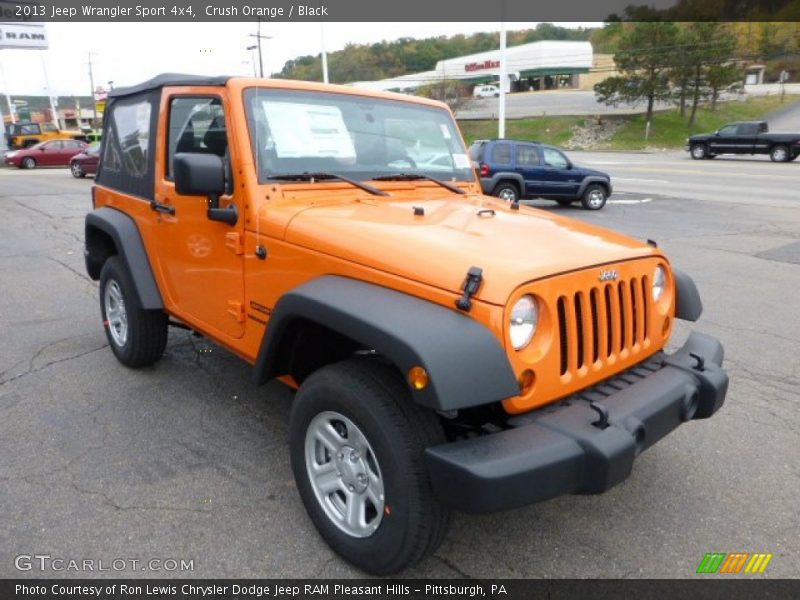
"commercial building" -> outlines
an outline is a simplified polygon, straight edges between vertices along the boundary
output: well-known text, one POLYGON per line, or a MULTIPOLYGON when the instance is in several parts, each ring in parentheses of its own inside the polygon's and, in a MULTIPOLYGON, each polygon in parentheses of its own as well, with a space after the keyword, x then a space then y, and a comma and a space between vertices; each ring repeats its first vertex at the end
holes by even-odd
MULTIPOLYGON (((540 41, 506 48, 507 92, 572 88, 579 89, 583 87, 581 78, 590 76, 595 60, 591 43, 579 41, 540 41)), ((500 49, 439 61, 433 70, 378 81, 358 82, 351 85, 370 89, 412 92, 421 86, 433 84, 446 80, 459 80, 475 84, 499 82, 501 67, 500 49)))

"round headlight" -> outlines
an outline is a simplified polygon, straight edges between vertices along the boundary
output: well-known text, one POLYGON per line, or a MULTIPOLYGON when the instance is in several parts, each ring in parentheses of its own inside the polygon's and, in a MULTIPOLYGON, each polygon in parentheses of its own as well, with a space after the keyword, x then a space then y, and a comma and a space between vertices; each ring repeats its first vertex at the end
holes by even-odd
POLYGON ((653 276, 652 295, 655 302, 659 301, 663 295, 666 285, 666 272, 662 266, 656 266, 653 276))
POLYGON ((538 312, 535 299, 529 295, 525 295, 516 302, 511 310, 509 326, 509 333, 511 342, 515 350, 520 350, 527 346, 530 342, 536 329, 538 317, 538 312))

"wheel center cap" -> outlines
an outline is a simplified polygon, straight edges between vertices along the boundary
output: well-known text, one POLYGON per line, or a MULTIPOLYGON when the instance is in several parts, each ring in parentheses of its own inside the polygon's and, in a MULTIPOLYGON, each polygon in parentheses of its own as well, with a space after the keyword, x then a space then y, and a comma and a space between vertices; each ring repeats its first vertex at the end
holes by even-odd
POLYGON ((362 493, 368 488, 368 479, 366 465, 363 457, 359 451, 349 446, 343 446, 335 456, 335 465, 343 483, 347 486, 349 490, 358 493, 362 493))

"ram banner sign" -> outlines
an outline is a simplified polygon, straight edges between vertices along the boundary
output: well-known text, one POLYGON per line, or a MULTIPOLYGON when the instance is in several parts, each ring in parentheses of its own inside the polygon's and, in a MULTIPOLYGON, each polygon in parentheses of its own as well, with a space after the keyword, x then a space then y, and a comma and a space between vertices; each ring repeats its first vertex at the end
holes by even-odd
POLYGON ((49 45, 44 23, 8 23, 0 22, 0 49, 7 49, 11 48, 24 49, 47 49, 49 45))

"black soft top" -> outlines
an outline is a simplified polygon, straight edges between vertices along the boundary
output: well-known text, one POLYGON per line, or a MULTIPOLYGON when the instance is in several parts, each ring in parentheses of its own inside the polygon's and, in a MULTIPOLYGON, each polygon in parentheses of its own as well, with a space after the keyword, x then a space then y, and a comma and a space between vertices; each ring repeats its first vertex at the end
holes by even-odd
POLYGON ((214 86, 226 84, 232 76, 204 76, 187 74, 169 73, 163 73, 151 79, 136 85, 125 87, 112 89, 107 96, 114 98, 135 94, 152 90, 166 86, 191 85, 210 85, 214 86))

